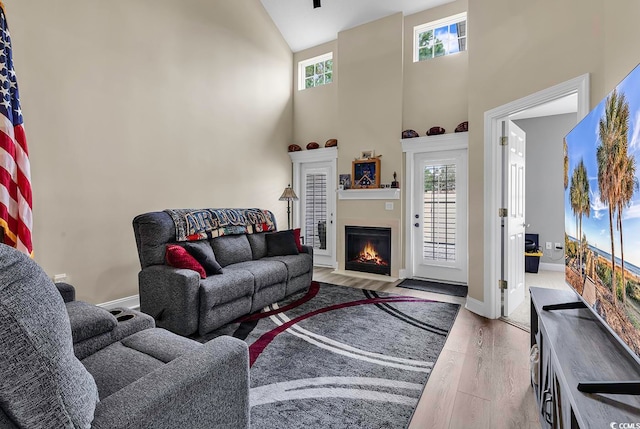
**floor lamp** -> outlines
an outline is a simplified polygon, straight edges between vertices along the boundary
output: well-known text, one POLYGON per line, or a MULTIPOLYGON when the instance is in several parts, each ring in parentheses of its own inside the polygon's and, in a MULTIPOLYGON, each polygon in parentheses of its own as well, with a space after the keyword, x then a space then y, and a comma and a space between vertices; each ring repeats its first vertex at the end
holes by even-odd
POLYGON ((281 201, 287 201, 287 213, 288 229, 291 229, 291 201, 296 201, 299 199, 289 184, 284 190, 282 194, 279 199, 281 201))

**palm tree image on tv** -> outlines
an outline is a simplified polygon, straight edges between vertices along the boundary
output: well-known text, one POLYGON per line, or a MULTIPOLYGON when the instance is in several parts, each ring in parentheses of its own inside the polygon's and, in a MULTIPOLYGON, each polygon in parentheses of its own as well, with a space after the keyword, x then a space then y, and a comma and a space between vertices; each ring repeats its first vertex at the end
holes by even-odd
POLYGON ((640 196, 636 157, 640 152, 640 69, 637 67, 566 136, 564 151, 565 223, 565 279, 584 300, 635 353, 640 357, 640 196))
POLYGON ((584 247, 582 229, 582 220, 583 216, 590 217, 590 209, 589 184, 587 176, 587 172, 582 158, 573 172, 569 193, 570 197, 571 207, 578 220, 577 225, 577 237, 580 237, 577 250, 578 258, 578 265, 581 269, 581 277, 585 274, 582 269, 583 263, 584 247))

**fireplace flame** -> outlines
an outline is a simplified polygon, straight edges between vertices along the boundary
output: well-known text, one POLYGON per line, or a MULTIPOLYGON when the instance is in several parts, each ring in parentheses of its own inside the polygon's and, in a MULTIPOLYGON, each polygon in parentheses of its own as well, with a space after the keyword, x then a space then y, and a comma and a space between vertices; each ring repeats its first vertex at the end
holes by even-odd
POLYGON ((375 248, 371 243, 372 242, 367 242, 365 246, 358 256, 354 259, 358 262, 365 263, 372 263, 378 265, 386 266, 389 264, 379 256, 375 248))

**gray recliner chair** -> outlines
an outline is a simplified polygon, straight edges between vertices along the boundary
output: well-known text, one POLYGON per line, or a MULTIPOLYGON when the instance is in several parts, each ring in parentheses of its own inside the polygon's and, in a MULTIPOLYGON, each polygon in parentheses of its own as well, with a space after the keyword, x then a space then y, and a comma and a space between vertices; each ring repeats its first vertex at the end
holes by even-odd
POLYGON ((219 337, 204 345, 157 328, 144 329, 101 348, 81 360, 75 356, 69 316, 60 293, 39 266, 27 256, 0 243, 0 428, 232 428, 249 428, 249 382, 248 351, 245 342, 229 337, 219 337))

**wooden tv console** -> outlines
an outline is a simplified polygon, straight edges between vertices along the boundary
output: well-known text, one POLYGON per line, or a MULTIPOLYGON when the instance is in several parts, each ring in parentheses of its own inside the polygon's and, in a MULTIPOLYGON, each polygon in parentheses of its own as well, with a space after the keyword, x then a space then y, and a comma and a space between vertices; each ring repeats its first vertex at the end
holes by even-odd
POLYGON ((531 287, 531 345, 538 345, 540 353, 537 374, 532 369, 532 383, 540 414, 540 420, 542 428, 561 428, 565 429, 582 428, 604 428, 625 429, 640 428, 640 396, 613 394, 591 394, 580 392, 577 388, 579 382, 608 381, 640 381, 640 366, 609 332, 588 308, 544 311, 542 306, 580 300, 573 291, 531 287))

